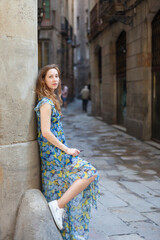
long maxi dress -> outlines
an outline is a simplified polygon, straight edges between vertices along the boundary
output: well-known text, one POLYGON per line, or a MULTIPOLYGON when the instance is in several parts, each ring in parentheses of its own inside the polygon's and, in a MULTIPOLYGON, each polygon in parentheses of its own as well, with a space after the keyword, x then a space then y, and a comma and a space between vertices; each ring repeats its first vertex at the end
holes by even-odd
POLYGON ((94 181, 84 190, 80 193, 68 203, 65 207, 66 212, 63 224, 64 227, 61 233, 64 240, 87 240, 89 237, 89 224, 91 209, 91 205, 97 208, 97 199, 99 195, 98 180, 98 174, 96 169, 88 162, 84 160, 79 157, 74 157, 67 154, 49 142, 42 136, 40 122, 40 107, 45 103, 51 104, 51 131, 58 140, 67 146, 63 130, 62 124, 60 120, 61 116, 50 99, 44 97, 39 100, 37 105, 34 110, 36 111, 38 123, 38 141, 40 149, 41 164, 42 180, 42 191, 48 203, 49 202, 60 198, 63 194, 76 179, 89 178, 95 175, 97 175, 94 181))

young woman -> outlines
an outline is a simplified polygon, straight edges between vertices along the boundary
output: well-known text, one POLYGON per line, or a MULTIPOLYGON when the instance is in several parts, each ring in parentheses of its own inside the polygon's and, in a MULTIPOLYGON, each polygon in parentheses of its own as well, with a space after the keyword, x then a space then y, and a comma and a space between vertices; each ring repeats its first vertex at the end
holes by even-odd
POLYGON ((91 205, 97 208, 97 198, 99 194, 98 185, 98 177, 96 169, 88 162, 78 157, 80 151, 75 148, 69 148, 66 143, 61 121, 61 110, 60 106, 62 101, 61 98, 61 88, 60 71, 56 65, 48 65, 43 67, 38 76, 36 90, 38 97, 38 103, 35 109, 38 121, 38 141, 40 148, 41 165, 42 175, 42 191, 49 205, 51 212, 56 223, 62 234, 63 239, 68 240, 88 240, 89 224, 91 205))

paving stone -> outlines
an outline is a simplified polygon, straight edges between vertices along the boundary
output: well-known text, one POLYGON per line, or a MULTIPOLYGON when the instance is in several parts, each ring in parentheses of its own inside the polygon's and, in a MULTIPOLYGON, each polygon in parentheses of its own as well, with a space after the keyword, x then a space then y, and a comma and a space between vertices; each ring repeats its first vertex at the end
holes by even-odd
POLYGON ((138 196, 131 194, 130 192, 117 182, 109 180, 110 179, 102 178, 102 180, 100 180, 100 182, 104 188, 111 192, 117 196, 121 199, 125 201, 130 206, 134 207, 137 211, 142 212, 146 212, 153 211, 153 210, 155 207, 156 206, 146 201, 142 198, 138 196))
POLYGON ((107 208, 110 207, 119 207, 128 206, 128 204, 122 200, 121 199, 110 192, 106 190, 104 190, 102 191, 103 195, 103 198, 100 198, 99 202, 100 201, 103 205, 103 206, 107 208))
POLYGON ((113 240, 144 240, 144 238, 139 236, 138 234, 129 234, 127 235, 113 236, 112 236, 108 239, 113 240))
POLYGON ((148 219, 145 217, 137 211, 134 209, 130 207, 122 207, 120 208, 111 208, 110 211, 116 215, 125 222, 136 221, 143 221, 148 219))
POLYGON ((151 189, 156 190, 160 190, 160 182, 154 181, 141 181, 141 183, 151 189))
POLYGON ((146 197, 151 197, 155 196, 156 193, 150 189, 146 187, 140 183, 134 182, 129 182, 125 181, 127 182, 122 182, 122 184, 126 187, 132 192, 133 192, 142 197, 148 198, 146 197))
POLYGON ((151 212, 147 213, 144 213, 142 214, 151 220, 155 223, 160 226, 160 212, 151 212))
POLYGON ((104 232, 106 235, 107 236, 121 234, 126 234, 133 233, 134 230, 128 226, 122 221, 113 214, 109 212, 105 207, 104 209, 102 204, 101 206, 98 207, 98 213, 98 215, 96 210, 94 210, 92 211, 92 215, 93 217, 91 219, 90 226, 91 228, 95 228, 96 225, 97 227, 97 229, 101 232, 105 231, 104 232), (94 217, 95 216, 97 217, 94 217))
POLYGON ((97 229, 90 227, 89 239, 94 240, 107 240, 107 236, 105 232, 104 231, 100 231, 97 229))
POLYGON ((160 227, 156 226, 154 223, 142 222, 131 222, 130 225, 131 226, 138 232, 140 236, 145 238, 145 240, 160 240, 160 227))
POLYGON ((160 197, 158 196, 156 197, 150 197, 145 199, 148 201, 148 202, 153 204, 156 208, 160 209, 160 197))
POLYGON ((142 171, 147 174, 152 174, 150 175, 154 174, 153 175, 157 173, 156 171, 149 169, 142 171))
POLYGON ((129 161, 134 160, 134 161, 137 160, 141 160, 143 158, 140 156, 121 156, 121 159, 124 160, 131 160, 129 161))

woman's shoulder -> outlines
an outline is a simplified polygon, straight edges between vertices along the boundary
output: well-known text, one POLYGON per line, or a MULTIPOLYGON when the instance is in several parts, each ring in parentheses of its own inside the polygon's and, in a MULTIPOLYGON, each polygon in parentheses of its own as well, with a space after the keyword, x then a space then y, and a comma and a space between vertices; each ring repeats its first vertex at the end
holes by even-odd
POLYGON ((52 106, 50 107, 54 107, 54 104, 52 100, 46 97, 41 97, 43 98, 38 99, 37 106, 33 109, 37 112, 43 104, 48 103, 50 105, 52 106))

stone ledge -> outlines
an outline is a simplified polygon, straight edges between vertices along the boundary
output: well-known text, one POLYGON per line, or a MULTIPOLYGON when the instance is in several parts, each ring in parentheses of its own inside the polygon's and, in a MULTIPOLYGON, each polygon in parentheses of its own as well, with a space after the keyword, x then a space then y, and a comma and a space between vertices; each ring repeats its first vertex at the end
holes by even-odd
POLYGON ((13 240, 62 240, 62 237, 55 224, 49 209, 48 206, 47 202, 44 197, 40 190, 36 189, 29 189, 23 194, 21 202, 18 211, 18 216, 17 216, 15 229, 14 236, 13 240))

